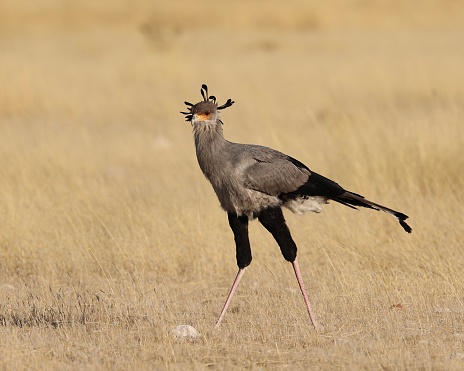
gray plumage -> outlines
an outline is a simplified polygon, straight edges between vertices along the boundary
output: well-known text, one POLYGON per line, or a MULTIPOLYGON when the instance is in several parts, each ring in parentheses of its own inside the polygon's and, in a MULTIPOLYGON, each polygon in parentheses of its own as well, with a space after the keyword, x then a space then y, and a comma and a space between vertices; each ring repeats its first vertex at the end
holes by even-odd
MULTIPOLYGON (((245 215, 252 218, 265 208, 277 206, 283 206, 298 214, 308 211, 318 212, 322 211, 322 205, 327 203, 330 199, 350 207, 359 206, 383 211, 396 217, 402 226, 409 233, 411 229, 404 220, 409 218, 404 214, 367 200, 361 195, 347 191, 338 184, 312 171, 299 161, 274 149, 257 145, 233 143, 225 139, 219 114, 220 109, 214 101, 206 100, 190 106, 190 111, 183 114, 191 115, 197 157, 201 169, 206 177, 211 183, 223 209, 228 212, 234 212, 238 215, 245 215)), ((231 106, 234 103, 229 100, 231 106)))
MULTIPOLYGON (((196 151, 199 164, 205 176, 211 183, 224 210, 228 212, 233 212, 239 215, 246 215, 251 218, 265 208, 280 205, 287 206, 287 202, 280 200, 278 196, 296 190, 309 179, 310 172, 305 169, 299 168, 289 161, 287 156, 275 150, 262 146, 233 143, 225 140, 221 123, 216 116, 211 120, 193 122, 196 151)), ((211 115, 215 115, 214 110, 211 115)))

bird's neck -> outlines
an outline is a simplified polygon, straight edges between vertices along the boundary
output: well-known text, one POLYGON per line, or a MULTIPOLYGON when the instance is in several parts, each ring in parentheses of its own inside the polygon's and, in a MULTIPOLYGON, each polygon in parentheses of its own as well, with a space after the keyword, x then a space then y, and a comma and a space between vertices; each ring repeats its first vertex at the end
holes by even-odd
POLYGON ((194 122, 193 131, 197 157, 200 167, 207 178, 212 181, 217 168, 223 166, 222 162, 224 150, 227 144, 227 142, 224 137, 221 123, 217 120, 213 121, 194 122))

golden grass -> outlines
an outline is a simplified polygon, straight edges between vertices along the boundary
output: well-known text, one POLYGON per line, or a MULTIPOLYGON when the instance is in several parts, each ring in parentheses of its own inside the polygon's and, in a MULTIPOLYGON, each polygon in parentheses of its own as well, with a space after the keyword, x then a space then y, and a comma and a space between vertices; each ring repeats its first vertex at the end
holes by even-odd
POLYGON ((264 369, 464 369, 464 320, 462 191, 464 187, 464 50, 462 40, 464 11, 457 1, 425 1, 419 6, 398 1, 338 2, 210 2, 104 2, 43 0, 21 4, 13 0, 0 4, 0 286, 0 368, 5 369, 264 369), (283 260, 274 241, 257 222, 250 225, 254 261, 246 273, 220 331, 212 330, 236 270, 233 238, 215 195, 196 164, 190 126, 182 120, 183 100, 198 101, 201 82, 222 102, 232 97, 237 103, 223 113, 226 136, 232 141, 260 143, 285 151, 351 190, 408 214, 414 234, 408 235, 388 216, 367 210, 357 212, 332 203, 321 215, 286 216, 299 248, 299 259, 316 315, 324 327, 318 334, 312 330, 290 265, 283 260), (192 324, 203 336, 194 342, 173 339, 170 330, 179 324, 192 324))

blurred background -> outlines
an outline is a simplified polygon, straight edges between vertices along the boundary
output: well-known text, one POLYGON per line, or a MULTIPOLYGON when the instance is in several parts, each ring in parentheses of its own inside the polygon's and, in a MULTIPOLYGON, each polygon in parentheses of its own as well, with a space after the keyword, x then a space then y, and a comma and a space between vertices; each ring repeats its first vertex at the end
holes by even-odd
MULTIPOLYGON (((222 113, 226 139, 273 147, 301 160, 313 170, 337 181, 344 187, 409 215, 413 233, 408 237, 391 217, 367 210, 356 212, 338 205, 326 205, 324 213, 302 217, 285 214, 299 247, 299 259, 318 315, 326 320, 327 340, 340 329, 355 334, 362 326, 374 326, 367 334, 375 334, 383 329, 388 332, 377 340, 366 335, 360 347, 376 346, 373 363, 352 357, 354 349, 340 347, 333 357, 346 360, 343 367, 378 367, 389 345, 403 340, 392 335, 411 325, 411 321, 432 326, 434 339, 445 339, 437 345, 435 362, 427 363, 433 347, 407 348, 425 363, 405 361, 405 354, 391 354, 391 362, 413 367, 450 368, 441 352, 463 343, 445 336, 455 330, 462 335, 462 192, 464 185, 464 2, 455 0, 421 0, 254 1, 0 0, 0 301, 6 303, 0 314, 0 324, 74 322, 83 315, 73 293, 87 297, 95 312, 85 312, 92 323, 114 323, 114 310, 126 304, 137 314, 134 318, 122 310, 117 316, 122 323, 138 323, 141 334, 164 351, 164 364, 192 355, 165 351, 165 338, 153 337, 151 331, 164 320, 176 325, 188 316, 206 332, 220 306, 236 269, 234 243, 224 213, 197 165, 190 125, 179 112, 185 109, 184 101, 199 102, 201 84, 207 84, 221 105, 230 97, 237 103, 222 113), (376 318, 386 315, 383 310, 399 303, 415 310, 390 326, 375 328, 376 318), (430 314, 447 307, 451 313, 442 329, 430 314), (33 317, 30 302, 49 316, 33 317), (370 318, 370 325, 353 323, 350 318, 370 318), (146 311, 156 323, 143 328, 146 311), (363 306, 368 300, 374 309, 370 312, 363 306), (112 300, 101 301, 103 290, 112 300), (61 304, 64 312, 53 312, 61 304)), ((242 292, 248 293, 232 311, 230 322, 243 323, 242 335, 258 308, 263 312, 274 306, 272 296, 285 304, 270 322, 284 323, 293 306, 300 308, 298 291, 291 301, 281 300, 294 284, 289 267, 267 233, 256 222, 250 226, 255 260, 242 292), (272 295, 253 294, 259 288, 272 295)), ((307 314, 298 311, 283 336, 273 327, 265 340, 290 339, 307 314)), ((102 365, 111 365, 112 351, 120 346, 104 337, 97 355, 102 365), (103 343, 114 344, 105 351, 103 343)), ((226 356, 235 365, 248 356, 238 344, 247 344, 238 334, 226 356)), ((316 353, 291 353, 295 359, 318 358, 316 353)), ((54 357, 39 345, 36 345, 46 361, 54 357)), ((283 345, 283 352, 294 350, 294 343, 283 345)), ((57 351, 54 360, 67 358, 57 351)))
MULTIPOLYGON (((34 252, 46 253, 29 239, 50 249, 63 239, 75 240, 77 234, 93 233, 103 227, 89 210, 108 215, 118 233, 121 224, 131 231, 126 215, 138 218, 148 239, 156 229, 162 240, 173 234, 172 221, 178 219, 195 229, 199 219, 223 217, 215 196, 197 167, 189 125, 178 112, 184 109, 183 100, 198 102, 201 83, 206 83, 221 103, 231 97, 237 104, 223 113, 226 137, 231 141, 258 143, 277 148, 307 163, 310 168, 340 182, 344 186, 407 212, 426 217, 430 203, 454 206, 458 197, 455 184, 462 184, 463 155, 464 7, 460 1, 423 1, 414 4, 401 1, 288 1, 174 1, 52 1, 19 2, 6 0, 0 3, 0 134, 3 245, 10 255, 18 244, 28 251, 20 258, 37 262, 34 252)), ((438 220, 444 220, 449 208, 432 209, 438 220)), ((132 231, 119 245, 133 246, 130 240, 140 233, 132 231)))

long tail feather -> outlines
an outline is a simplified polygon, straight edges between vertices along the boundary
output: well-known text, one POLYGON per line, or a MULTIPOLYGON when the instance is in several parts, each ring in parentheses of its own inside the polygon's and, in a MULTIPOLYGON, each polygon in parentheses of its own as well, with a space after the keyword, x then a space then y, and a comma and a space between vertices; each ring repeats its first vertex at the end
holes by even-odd
POLYGON ((335 201, 350 207, 357 207, 355 206, 370 208, 376 210, 385 212, 397 218, 399 222, 402 227, 406 232, 411 233, 412 229, 405 221, 409 217, 402 213, 378 204, 373 202, 366 199, 363 196, 347 191, 339 196, 329 197, 335 201))

